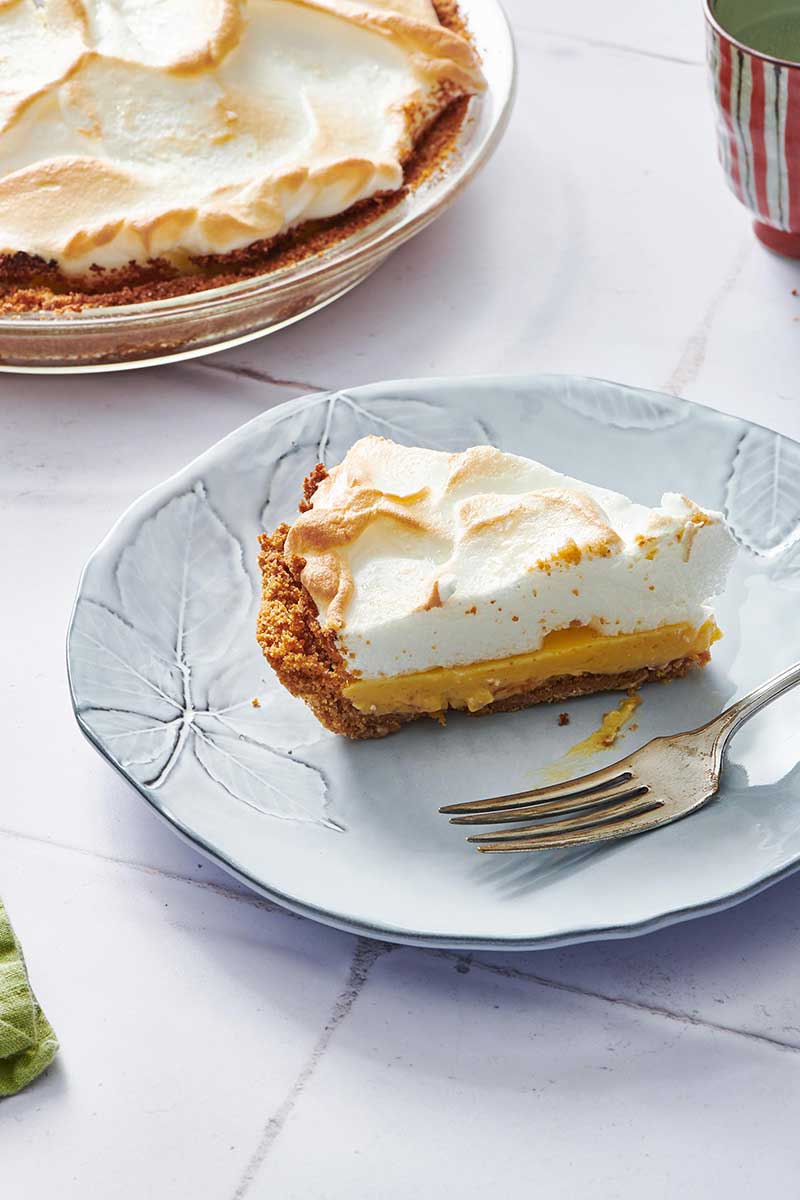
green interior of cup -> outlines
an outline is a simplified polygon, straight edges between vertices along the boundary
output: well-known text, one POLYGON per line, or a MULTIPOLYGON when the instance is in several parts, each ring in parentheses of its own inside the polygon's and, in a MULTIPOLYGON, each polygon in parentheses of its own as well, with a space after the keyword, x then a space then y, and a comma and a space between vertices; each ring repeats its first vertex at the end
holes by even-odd
POLYGON ((713 15, 725 31, 743 45, 774 58, 800 62, 800 0, 714 0, 711 5, 713 15))

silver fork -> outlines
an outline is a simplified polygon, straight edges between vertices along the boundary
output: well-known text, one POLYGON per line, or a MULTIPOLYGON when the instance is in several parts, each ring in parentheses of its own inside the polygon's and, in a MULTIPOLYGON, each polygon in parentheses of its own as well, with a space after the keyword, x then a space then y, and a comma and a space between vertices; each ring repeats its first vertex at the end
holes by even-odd
POLYGON ((712 721, 690 732, 655 738, 630 756, 606 768, 553 786, 467 803, 446 805, 440 809, 457 825, 501 824, 533 818, 533 822, 516 829, 472 835, 467 840, 484 852, 519 852, 577 846, 616 839, 644 832, 686 816, 706 804, 718 791, 725 748, 732 735, 755 713, 800 682, 800 662, 771 679, 726 709, 712 721))

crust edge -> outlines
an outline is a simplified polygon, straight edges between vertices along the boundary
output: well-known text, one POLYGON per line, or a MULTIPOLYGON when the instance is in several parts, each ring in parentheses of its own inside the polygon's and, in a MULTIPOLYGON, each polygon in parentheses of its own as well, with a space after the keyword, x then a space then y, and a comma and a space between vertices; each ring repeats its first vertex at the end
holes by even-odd
POLYGON ((298 578, 305 560, 283 554, 289 526, 284 523, 271 534, 261 534, 259 564, 262 575, 262 602, 257 622, 256 636, 263 653, 282 684, 289 692, 305 701, 322 725, 333 732, 355 739, 382 737, 394 732, 414 717, 397 715, 375 716, 360 713, 343 695, 343 690, 353 679, 337 646, 333 633, 320 627, 316 606, 298 578))

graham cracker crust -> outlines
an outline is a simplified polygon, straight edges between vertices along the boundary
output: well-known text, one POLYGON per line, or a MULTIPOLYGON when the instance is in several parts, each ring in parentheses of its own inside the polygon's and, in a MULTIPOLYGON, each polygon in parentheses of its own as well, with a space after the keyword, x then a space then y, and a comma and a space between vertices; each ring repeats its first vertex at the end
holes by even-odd
MULTIPOLYGON (((145 263, 132 262, 120 268, 106 269, 94 266, 82 276, 65 275, 55 262, 21 252, 0 256, 0 314, 23 314, 41 311, 65 312, 151 302, 220 287, 289 267, 327 250, 356 233, 394 207, 431 176, 444 169, 456 149, 471 97, 459 95, 453 98, 417 140, 412 153, 404 165, 404 184, 398 191, 378 194, 328 219, 307 221, 275 237, 259 240, 243 248, 223 254, 189 257, 179 266, 164 259, 153 259, 145 263)), ((436 0, 434 5, 442 25, 466 37, 470 35, 455 0, 436 0)))
POLYGON ((343 689, 354 680, 336 644, 334 634, 319 625, 317 607, 298 579, 305 560, 284 556, 284 545, 290 526, 283 524, 271 534, 261 534, 259 561, 262 577, 262 603, 257 622, 257 639, 267 660, 285 688, 294 695, 303 699, 324 726, 333 732, 355 739, 383 737, 397 730, 414 718, 410 715, 373 716, 360 713, 343 694, 343 689))
MULTIPOLYGON (((305 560, 283 553, 289 526, 284 523, 271 534, 261 534, 259 564, 262 575, 262 603, 257 622, 257 639, 266 658, 286 690, 303 699, 323 726, 335 733, 354 739, 382 738, 424 715, 439 720, 442 714, 402 713, 381 715, 361 713, 342 692, 355 680, 338 648, 332 631, 321 628, 315 603, 299 579, 305 560)), ((492 713, 515 711, 542 703, 552 703, 587 694, 636 688, 646 683, 680 678, 696 667, 703 667, 710 659, 710 653, 705 651, 656 667, 642 668, 611 675, 559 676, 500 699, 471 715, 480 716, 492 713)), ((327 472, 319 464, 305 482, 301 510, 307 508, 318 484, 327 472)))

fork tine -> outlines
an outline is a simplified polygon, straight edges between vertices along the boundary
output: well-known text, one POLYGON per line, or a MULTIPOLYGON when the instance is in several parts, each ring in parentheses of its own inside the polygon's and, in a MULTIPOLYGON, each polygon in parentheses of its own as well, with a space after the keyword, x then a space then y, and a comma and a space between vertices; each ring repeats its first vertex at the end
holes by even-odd
POLYGON ((595 812, 585 813, 562 821, 550 822, 542 822, 513 830, 494 832, 472 835, 466 839, 472 843, 510 843, 531 840, 535 838, 566 834, 583 830, 596 831, 619 818, 632 818, 661 808, 664 802, 650 795, 647 788, 636 799, 630 799, 595 812))
POLYGON ((504 853, 569 848, 615 840, 648 831, 675 818, 668 813, 663 813, 660 807, 631 819, 611 822, 605 825, 563 834, 556 834, 515 841, 507 840, 500 842, 476 845, 476 849, 482 853, 504 853))
POLYGON ((494 812, 487 810, 450 818, 450 823, 457 825, 499 824, 520 821, 528 817, 544 818, 563 814, 594 810, 599 816, 605 807, 616 801, 631 800, 645 794, 648 790, 646 786, 638 784, 631 778, 628 782, 612 790, 579 794, 574 797, 547 803, 542 802, 511 808, 507 808, 494 812))
POLYGON ((624 760, 601 770, 548 787, 520 792, 477 801, 453 804, 441 807, 439 812, 450 815, 465 815, 481 812, 500 811, 518 806, 522 800, 534 804, 543 804, 608 789, 615 785, 627 782, 633 778, 628 762, 624 760))

